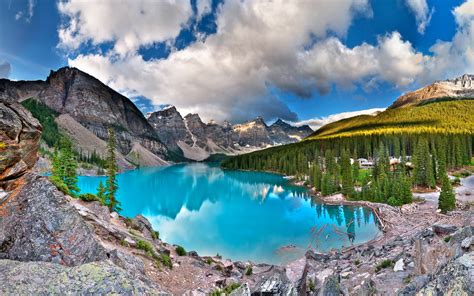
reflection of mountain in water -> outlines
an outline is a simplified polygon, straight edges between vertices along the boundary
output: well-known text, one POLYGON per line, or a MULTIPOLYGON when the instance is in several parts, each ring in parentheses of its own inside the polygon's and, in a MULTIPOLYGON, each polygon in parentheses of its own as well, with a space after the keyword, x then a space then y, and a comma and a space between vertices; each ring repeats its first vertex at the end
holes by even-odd
MULTIPOLYGON (((372 238, 378 231, 374 223, 374 217, 371 211, 360 207, 326 205, 311 197, 305 188, 290 185, 285 179, 278 175, 253 172, 223 171, 219 167, 197 164, 178 165, 162 168, 144 168, 133 171, 128 171, 118 176, 119 187, 118 198, 122 202, 124 210, 122 214, 129 217, 141 214, 152 218, 152 223, 168 241, 207 254, 218 253, 240 259, 274 260, 278 262, 279 255, 274 252, 282 247, 295 246, 290 253, 302 255, 308 246, 324 251, 365 241, 372 238), (317 229, 317 236, 311 229, 317 229)), ((101 177, 80 177, 79 185, 82 192, 95 192, 101 177)), ((284 254, 288 254, 288 248, 282 248, 284 254)))

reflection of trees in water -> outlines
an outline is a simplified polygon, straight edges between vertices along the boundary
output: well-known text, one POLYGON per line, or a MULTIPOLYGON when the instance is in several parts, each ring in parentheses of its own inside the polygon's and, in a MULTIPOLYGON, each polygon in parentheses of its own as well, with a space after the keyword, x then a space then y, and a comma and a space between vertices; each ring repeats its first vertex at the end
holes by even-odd
POLYGON ((309 245, 318 249, 322 244, 325 241, 332 237, 337 236, 339 241, 346 242, 353 244, 356 240, 356 225, 359 229, 362 223, 367 224, 373 223, 373 215, 371 210, 363 207, 349 206, 342 206, 326 205, 319 203, 315 203, 313 207, 318 220, 324 221, 324 217, 327 215, 331 222, 323 224, 316 225, 310 229, 310 241, 309 245))
POLYGON ((347 235, 350 242, 353 243, 355 239, 355 213, 356 209, 351 207, 345 207, 343 211, 347 235))

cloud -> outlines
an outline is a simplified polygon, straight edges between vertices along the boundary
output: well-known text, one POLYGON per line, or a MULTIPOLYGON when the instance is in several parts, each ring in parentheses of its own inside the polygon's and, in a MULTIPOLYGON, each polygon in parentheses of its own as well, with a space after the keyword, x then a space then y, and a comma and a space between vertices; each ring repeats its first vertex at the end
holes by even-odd
POLYGON ((343 119, 360 115, 370 115, 378 113, 376 112, 381 112, 385 110, 385 108, 374 108, 370 109, 357 111, 346 112, 335 114, 330 115, 323 117, 316 118, 295 122, 290 122, 297 126, 308 125, 315 131, 321 127, 332 122, 338 121, 343 119))
POLYGON ((457 26, 456 32, 451 41, 437 41, 430 49, 432 54, 427 60, 424 74, 419 79, 423 84, 438 79, 448 78, 460 75, 466 73, 474 73, 474 0, 468 0, 453 10, 457 26))
POLYGON ((198 0, 196 1, 197 13, 197 18, 200 19, 205 15, 210 13, 212 9, 212 0, 198 0))
POLYGON ((17 20, 18 21, 23 19, 24 21, 28 23, 32 21, 31 20, 34 14, 35 0, 28 0, 27 7, 26 11, 18 11, 15 15, 15 20, 17 20))
MULTIPOLYGON (((195 42, 180 50, 172 48, 168 58, 144 60, 136 49, 160 41, 173 41, 193 12, 188 2, 172 1, 140 1, 123 9, 111 1, 100 2, 99 6, 83 5, 83 1, 73 0, 58 4, 59 10, 68 19, 59 30, 61 45, 77 48, 86 43, 99 44, 112 42, 114 48, 106 52, 85 53, 69 58, 68 63, 95 76, 112 87, 130 96, 141 95, 151 99, 154 105, 173 104, 184 114, 191 112, 200 114, 204 120, 214 119, 220 121, 227 119, 236 122, 260 115, 269 120, 276 118, 297 121, 297 115, 271 90, 276 88, 307 99, 316 90, 323 94, 334 85, 346 88, 359 87, 368 90, 385 81, 401 88, 442 78, 449 73, 474 69, 474 34, 472 0, 466 2, 454 10, 458 31, 451 41, 438 41, 431 49, 430 56, 420 53, 396 31, 378 37, 376 44, 363 43, 350 48, 342 42, 355 15, 371 16, 372 11, 367 0, 309 1, 227 1, 220 5, 216 13, 217 32, 195 42), (160 20, 161 15, 174 16, 160 20), (141 10, 148 12, 143 17, 141 10)), ((197 1, 197 15, 205 14, 209 9, 209 1, 197 1)), ((417 5, 418 12, 425 6, 417 5)))
MULTIPOLYGON (((313 80, 319 87, 321 92, 326 88, 329 88, 332 83, 348 87, 355 82, 374 77, 377 79, 390 82, 398 86, 404 86, 412 83, 417 75, 423 72, 424 61, 425 59, 422 54, 416 53, 411 44, 407 41, 403 41, 401 35, 397 32, 392 33, 378 38, 378 42, 375 46, 364 43, 349 49, 338 39, 332 37, 318 43, 310 50, 301 55, 299 61, 299 69, 303 70, 302 77, 313 80)), ((374 83, 373 79, 370 83, 374 83)))
POLYGON ((434 12, 434 8, 430 11, 426 0, 406 0, 406 4, 411 11, 415 16, 416 21, 418 26, 418 31, 420 34, 424 34, 426 28, 430 22, 431 20, 432 15, 434 12))
MULTIPOLYGON (((337 2, 329 1, 226 1, 219 8, 217 18, 217 33, 196 42, 182 50, 175 50, 165 59, 145 61, 135 50, 119 51, 120 57, 115 53, 80 55, 69 60, 70 65, 83 69, 114 87, 127 93, 137 93, 152 99, 155 105, 166 103, 176 105, 181 112, 198 112, 206 119, 238 121, 261 114, 267 118, 281 117, 290 120, 296 119, 296 115, 277 97, 268 93, 268 86, 273 85, 296 92, 305 88, 292 78, 300 75, 298 68, 298 53, 304 51, 304 46, 310 45, 314 38, 325 38, 328 34, 344 36, 351 23, 353 15, 359 13, 365 14, 369 9, 366 0, 342 0, 337 2)), ((111 25, 102 23, 109 18, 101 17, 98 24, 78 22, 83 17, 74 17, 60 31, 61 40, 65 41, 71 35, 63 32, 80 32, 69 44, 76 46, 88 40, 98 43, 110 40, 110 30, 102 38, 97 32, 91 33, 95 27, 111 25)), ((116 37, 115 47, 119 47, 121 37, 116 37)), ((79 8, 70 13, 84 15, 79 8)), ((64 14, 66 2, 60 10, 64 14)), ((112 30, 113 35, 120 35, 112 30)))
POLYGON ((8 78, 10 76, 11 70, 11 64, 7 62, 0 62, 0 78, 8 78))
POLYGON ((192 8, 189 0, 162 0, 158 1, 140 0, 123 2, 111 0, 97 1, 92 5, 89 1, 77 0, 58 2, 58 10, 66 19, 58 31, 60 42, 59 47, 71 50, 77 49, 81 44, 89 42, 95 45, 113 41, 115 52, 122 55, 135 52, 142 46, 149 46, 156 42, 164 42, 177 36, 192 14, 192 8))

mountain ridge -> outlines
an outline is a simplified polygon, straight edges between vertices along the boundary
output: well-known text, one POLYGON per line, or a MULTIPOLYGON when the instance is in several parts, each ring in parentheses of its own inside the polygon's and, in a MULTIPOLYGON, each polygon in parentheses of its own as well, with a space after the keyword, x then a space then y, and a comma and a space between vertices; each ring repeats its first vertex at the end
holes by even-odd
POLYGON ((275 145, 295 142, 310 134, 312 130, 308 127, 294 127, 280 120, 268 127, 262 117, 233 125, 226 121, 222 125, 212 121, 204 123, 198 114, 189 114, 183 117, 173 105, 166 105, 160 110, 149 113, 147 118, 130 99, 114 90, 93 76, 76 68, 70 67, 63 67, 51 72, 45 80, 25 81, 13 81, 6 79, 0 79, 0 100, 8 102, 21 102, 31 98, 43 104, 60 115, 69 115, 69 120, 57 120, 58 127, 69 136, 81 151, 88 154, 97 153, 102 156, 104 150, 100 148, 95 152, 94 143, 99 143, 101 148, 108 138, 108 128, 113 128, 116 133, 118 150, 130 163, 122 162, 122 168, 127 169, 134 165, 166 164, 165 159, 176 158, 182 161, 182 156, 191 160, 203 160, 213 154, 239 154, 275 145), (91 132, 94 136, 84 133, 80 126, 91 132), (88 139, 92 142, 81 143, 81 139, 88 139), (150 152, 159 158, 154 159, 150 152))
POLYGON ((431 84, 405 94, 396 99, 388 108, 391 109, 416 105, 426 102, 444 98, 459 99, 474 98, 474 75, 470 74, 463 74, 463 75, 453 79, 442 80, 436 81, 431 84))

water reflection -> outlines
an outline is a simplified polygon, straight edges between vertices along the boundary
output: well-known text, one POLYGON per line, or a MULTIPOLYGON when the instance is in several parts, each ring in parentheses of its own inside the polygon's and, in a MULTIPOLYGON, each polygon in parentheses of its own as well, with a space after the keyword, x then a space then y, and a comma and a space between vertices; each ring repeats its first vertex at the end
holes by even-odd
MULTIPOLYGON (((182 245, 189 250, 195 250, 204 255, 214 255, 218 253, 225 257, 237 260, 252 260, 258 262, 280 263, 302 256, 307 248, 313 248, 323 251, 362 242, 373 238, 379 232, 372 212, 362 207, 324 205, 311 198, 304 188, 289 185, 285 179, 278 175, 254 172, 224 171, 218 167, 204 164, 189 164, 160 168, 145 168, 124 173, 118 176, 119 187, 118 198, 122 203, 123 215, 132 217, 140 213, 150 219, 154 227, 159 230, 162 238, 168 242, 182 245)), ((80 177, 79 184, 82 192, 94 192, 101 178, 97 177, 80 177)))

